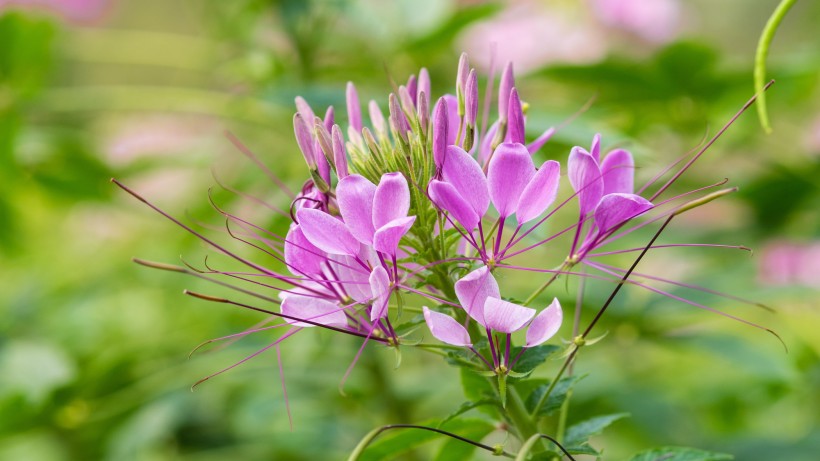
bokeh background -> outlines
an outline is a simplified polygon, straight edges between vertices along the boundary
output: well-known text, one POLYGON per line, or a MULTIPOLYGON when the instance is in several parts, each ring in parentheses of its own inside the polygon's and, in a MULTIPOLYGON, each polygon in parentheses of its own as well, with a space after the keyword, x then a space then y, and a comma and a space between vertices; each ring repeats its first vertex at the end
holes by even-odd
MULTIPOLYGON (((396 371, 392 352, 370 347, 341 394, 337 388, 360 343, 310 330, 283 343, 282 358, 294 426, 290 429, 275 353, 269 352, 190 391, 190 385, 270 343, 279 333, 262 334, 186 357, 202 341, 237 332, 262 320, 258 315, 183 296, 184 287, 224 296, 225 291, 196 279, 137 266, 131 257, 204 266, 205 246, 108 182, 115 176, 178 218, 206 230, 224 225, 207 198, 280 232, 287 222, 258 203, 226 190, 235 188, 285 208, 288 199, 224 137, 230 130, 293 189, 299 189, 307 174, 292 136, 293 98, 301 94, 319 111, 332 103, 343 121, 345 82, 356 81, 361 97, 385 103, 392 84, 425 65, 432 75, 435 95, 453 91, 457 58, 463 50, 486 73, 491 41, 498 45, 499 60, 514 59, 520 92, 530 105, 528 126, 542 128, 567 120, 594 96, 592 107, 563 129, 539 156, 564 161, 571 145, 588 145, 593 133, 602 132, 605 146, 626 146, 635 153, 644 180, 699 144, 750 98, 754 47, 776 0, 551 1, 379 0, 319 1, 0 0, 0 460, 289 460, 342 459, 368 430, 380 424, 423 421, 448 415, 463 401, 457 370, 409 347, 396 371)), ((765 135, 751 110, 743 116, 682 181, 685 190, 728 178, 741 192, 684 217, 664 238, 669 242, 705 242, 747 245, 755 252, 659 250, 644 262, 643 270, 749 298, 773 308, 776 313, 707 294, 678 289, 674 292, 776 330, 788 347, 788 354, 772 336, 737 322, 632 287, 605 318, 606 339, 581 356, 571 419, 621 410, 631 414, 595 440, 607 459, 626 459, 635 451, 661 445, 688 445, 736 454, 738 460, 816 461, 820 452, 820 179, 820 3, 800 0, 781 26, 770 52, 769 75, 778 81, 768 94, 774 133, 765 135)), ((606 296, 605 286, 590 287, 588 313, 606 296)), ((401 459, 430 459, 441 440, 401 459)), ((518 274, 508 276, 509 286, 530 287, 538 281, 518 274)), ((573 299, 558 287, 554 294, 571 307, 573 299)), ((549 377, 561 362, 549 362, 541 374, 549 377)))

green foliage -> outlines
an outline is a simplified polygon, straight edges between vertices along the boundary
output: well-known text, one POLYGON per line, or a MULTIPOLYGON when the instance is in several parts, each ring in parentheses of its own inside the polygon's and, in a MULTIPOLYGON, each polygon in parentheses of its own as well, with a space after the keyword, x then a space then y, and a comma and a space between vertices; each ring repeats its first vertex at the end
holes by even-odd
POLYGON ((617 413, 619 414, 606 415, 594 417, 570 426, 567 430, 564 439, 568 451, 573 453, 598 454, 589 444, 589 438, 600 433, 613 423, 629 415, 625 413, 617 413))
MULTIPOLYGON (((559 409, 567 397, 569 392, 577 382, 584 378, 583 376, 576 375, 568 377, 561 378, 557 383, 538 413, 539 416, 547 416, 559 409)), ((536 406, 551 385, 548 381, 542 384, 538 384, 527 397, 526 404, 527 409, 531 412, 535 411, 536 406)))
POLYGON ((735 459, 731 455, 709 452, 692 448, 680 447, 662 447, 642 452, 633 457, 630 461, 721 461, 735 459))

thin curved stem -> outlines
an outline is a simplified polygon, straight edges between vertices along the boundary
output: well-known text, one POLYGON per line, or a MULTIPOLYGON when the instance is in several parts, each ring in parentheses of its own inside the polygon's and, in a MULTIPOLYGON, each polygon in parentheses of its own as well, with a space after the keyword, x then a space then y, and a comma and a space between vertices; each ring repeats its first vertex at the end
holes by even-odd
POLYGON ((772 130, 768 116, 764 87, 766 68, 766 59, 768 55, 769 47, 780 24, 787 13, 796 2, 796 0, 782 0, 776 8, 772 15, 768 20, 761 34, 758 44, 755 56, 754 71, 754 84, 755 92, 758 93, 758 102, 757 111, 761 126, 768 135, 772 130))
POLYGON ((435 428, 425 426, 408 424, 393 424, 379 427, 373 430, 362 439, 348 458, 348 461, 355 461, 359 459, 370 444, 382 433, 388 430, 395 429, 415 429, 424 430, 441 434, 472 445, 487 451, 495 455, 512 459, 515 457, 510 453, 505 451, 499 447, 492 447, 469 439, 447 431, 435 428))

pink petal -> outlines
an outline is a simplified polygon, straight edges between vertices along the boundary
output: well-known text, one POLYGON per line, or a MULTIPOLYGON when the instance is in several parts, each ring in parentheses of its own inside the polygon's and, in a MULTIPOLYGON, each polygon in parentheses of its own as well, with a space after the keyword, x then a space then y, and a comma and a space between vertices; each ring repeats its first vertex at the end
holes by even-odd
POLYGON ((510 93, 510 97, 508 109, 508 131, 507 142, 524 144, 525 140, 525 124, 523 111, 520 99, 516 89, 514 87, 510 93))
POLYGON ((600 200, 603 194, 603 182, 598 164, 591 154, 579 147, 574 147, 571 151, 568 162, 568 177, 573 188, 577 192, 580 206, 580 212, 582 216, 593 210, 600 200))
POLYGON ((438 206, 447 212, 469 232, 476 228, 479 221, 479 217, 472 208, 461 196, 451 184, 433 179, 428 186, 428 192, 433 202, 438 206))
POLYGON ((418 78, 417 89, 417 99, 420 99, 421 94, 423 93, 429 98, 431 94, 431 83, 429 73, 426 68, 421 68, 419 72, 418 78))
POLYGON ((339 280, 344 295, 348 296, 357 302, 365 302, 370 300, 372 296, 369 284, 369 272, 365 269, 351 256, 332 256, 331 259, 334 272, 337 275, 336 280, 339 280))
POLYGON ((492 157, 488 168, 487 179, 489 194, 492 202, 503 219, 515 212, 522 193, 529 182, 535 174, 535 168, 530 155, 525 146, 517 143, 504 143, 499 145, 492 157))
POLYGON ((346 102, 348 117, 348 123, 356 132, 360 132, 363 126, 362 123, 361 109, 357 92, 353 82, 348 82, 346 89, 346 102))
POLYGON ((626 194, 616 193, 604 196, 600 201, 594 213, 594 219, 600 233, 603 234, 653 207, 652 203, 642 197, 632 194, 626 194))
POLYGON ((469 335, 466 329, 453 318, 444 314, 433 311, 423 305, 423 312, 425 320, 430 330, 434 337, 443 342, 452 345, 462 347, 467 347, 472 345, 469 335))
POLYGON ((450 94, 446 94, 442 97, 447 104, 448 122, 448 129, 447 146, 454 145, 458 135, 458 131, 461 124, 461 120, 458 113, 458 101, 456 97, 450 94))
POLYGON ((407 182, 402 173, 395 172, 382 175, 380 182, 375 192, 372 215, 372 222, 375 228, 380 228, 389 222, 399 218, 407 217, 410 205, 410 195, 407 182))
POLYGON ((490 157, 492 153, 492 142, 495 137, 498 130, 499 125, 499 121, 495 121, 489 128, 486 133, 481 140, 478 153, 478 159, 481 164, 485 164, 490 157))
POLYGON ((530 324, 526 333, 526 345, 523 347, 533 347, 541 344, 549 339, 557 333, 561 325, 563 317, 562 308, 556 297, 550 305, 536 316, 530 324))
POLYGON ((455 188, 461 196, 470 204, 477 215, 481 217, 485 214, 489 206, 490 200, 487 185, 487 180, 480 166, 472 156, 458 146, 448 146, 444 164, 442 168, 443 178, 455 188))
POLYGON ((347 154, 344 139, 340 129, 339 125, 334 125, 332 128, 332 147, 337 176, 340 180, 343 179, 349 175, 348 167, 347 154))
MULTIPOLYGON (((325 325, 343 328, 347 328, 347 319, 342 309, 334 303, 321 299, 295 295, 286 297, 282 302, 281 307, 281 313, 288 316, 325 325)), ((292 325, 300 327, 314 327, 312 324, 285 319, 286 322, 292 325)))
POLYGON ((506 333, 512 333, 522 328, 535 314, 535 310, 530 308, 525 307, 493 297, 488 297, 485 302, 484 311, 485 326, 495 331, 506 333))
POLYGON ((589 154, 590 153, 597 164, 601 163, 600 162, 600 141, 601 135, 599 134, 594 135, 589 154))
POLYGON ((388 304, 391 291, 391 284, 387 273, 383 266, 379 265, 370 273, 369 282, 373 300, 372 303, 370 321, 374 322, 379 319, 386 317, 388 313, 388 304))
POLYGON ((512 90, 515 85, 512 61, 508 62, 505 67, 502 73, 499 84, 498 109, 499 118, 506 121, 508 117, 508 108, 510 97, 512 90))
POLYGON ((556 133, 556 129, 554 127, 550 127, 537 138, 527 146, 528 151, 532 154, 536 152, 556 133))
POLYGON ((440 169, 445 160, 446 149, 448 144, 449 123, 448 104, 444 98, 439 98, 434 109, 432 136, 432 146, 434 163, 440 169))
POLYGON ((531 220, 537 217, 542 213, 552 204, 555 199, 559 185, 560 169, 560 164, 556 161, 550 160, 545 162, 532 178, 522 193, 517 207, 516 216, 518 223, 522 224, 531 220))
POLYGON ((615 193, 625 193, 632 194, 634 191, 634 161, 632 155, 627 151, 621 149, 617 149, 606 155, 601 165, 601 169, 604 185, 603 195, 615 193))
POLYGON ((396 219, 386 224, 377 230, 374 236, 374 242, 373 246, 375 250, 392 256, 396 255, 399 243, 401 239, 409 230, 412 226, 416 218, 415 216, 408 216, 396 219))
POLYGON ((295 225, 289 231, 286 237, 284 245, 284 253, 285 261, 290 271, 297 275, 312 275, 322 273, 322 263, 327 261, 327 255, 321 250, 312 244, 304 235, 299 225, 295 225))
POLYGON ((340 213, 351 234, 362 243, 371 245, 375 231, 373 220, 374 197, 376 193, 377 187, 364 177, 357 174, 351 174, 339 181, 336 193, 340 213))
POLYGON ((335 254, 355 255, 359 252, 360 242, 352 235, 343 222, 322 211, 314 209, 303 208, 297 211, 297 218, 300 226, 305 236, 312 244, 328 253, 335 254))
POLYGON ((295 114, 293 119, 294 131, 297 143, 310 170, 312 170, 316 168, 315 156, 313 150, 313 140, 312 131, 309 125, 302 117, 300 113, 295 114))
POLYGON ((476 121, 478 110, 478 92, 477 75, 475 69, 472 69, 468 77, 465 89, 465 116, 464 114, 465 124, 476 126, 476 121))
POLYGON ((485 302, 488 297, 500 297, 499 287, 497 282, 486 266, 484 266, 471 272, 456 282, 455 287, 456 294, 462 307, 466 310, 468 314, 480 324, 485 325, 484 316, 484 306, 485 302))

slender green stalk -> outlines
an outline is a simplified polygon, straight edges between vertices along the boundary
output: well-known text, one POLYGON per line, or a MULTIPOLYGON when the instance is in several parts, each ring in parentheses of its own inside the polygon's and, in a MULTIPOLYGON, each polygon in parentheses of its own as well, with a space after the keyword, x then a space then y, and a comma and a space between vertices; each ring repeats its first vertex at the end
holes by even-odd
POLYGON ((758 99, 757 112, 761 125, 766 133, 771 133, 772 130, 768 116, 764 86, 766 70, 766 60, 768 53, 769 47, 780 24, 787 13, 796 2, 798 0, 782 0, 773 13, 767 22, 760 37, 755 55, 754 82, 755 91, 758 95, 758 99))

